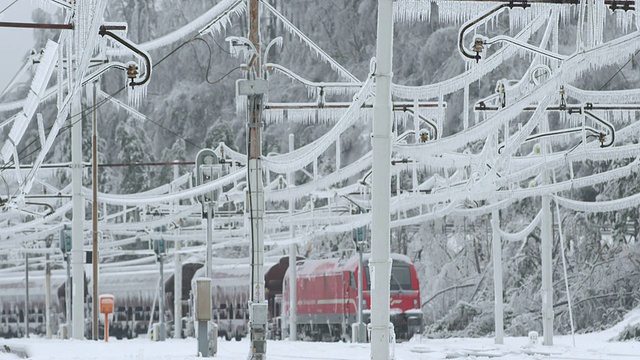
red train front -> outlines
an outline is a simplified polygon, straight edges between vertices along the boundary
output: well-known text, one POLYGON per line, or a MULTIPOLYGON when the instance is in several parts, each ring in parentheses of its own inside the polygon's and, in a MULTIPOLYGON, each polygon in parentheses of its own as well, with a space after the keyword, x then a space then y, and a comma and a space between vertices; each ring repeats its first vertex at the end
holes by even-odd
MULTIPOLYGON (((360 269, 358 256, 347 259, 306 260, 297 263, 297 328, 300 336, 315 340, 347 340, 351 335, 351 325, 357 322, 358 308, 358 279, 360 269)), ((408 339, 422 330, 422 316, 419 283, 415 267, 407 256, 392 254, 392 268, 390 280, 390 312, 397 339, 408 339)), ((368 324, 371 304, 370 289, 370 280, 368 263, 369 255, 364 255, 363 260, 365 275, 363 290, 363 321, 368 324)), ((289 275, 284 275, 283 299, 284 317, 289 318, 289 275)))

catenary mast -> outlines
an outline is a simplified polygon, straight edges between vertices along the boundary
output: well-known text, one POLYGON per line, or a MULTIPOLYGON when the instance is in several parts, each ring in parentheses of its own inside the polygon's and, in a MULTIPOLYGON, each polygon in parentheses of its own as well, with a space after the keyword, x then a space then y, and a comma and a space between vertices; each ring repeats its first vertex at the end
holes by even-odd
POLYGON ((372 210, 371 253, 370 265, 372 274, 371 283, 371 360, 386 360, 390 358, 389 329, 389 323, 390 272, 391 268, 390 249, 390 182, 392 109, 391 94, 393 36, 393 0, 378 0, 378 11, 377 40, 375 78, 376 83, 375 94, 373 131, 372 139, 373 153, 372 178, 372 210))
POLYGON ((266 89, 258 84, 262 82, 262 75, 260 49, 260 41, 259 0, 247 0, 249 12, 249 40, 255 51, 249 61, 245 91, 239 93, 247 95, 248 157, 248 208, 251 225, 251 283, 250 306, 250 327, 251 345, 249 359, 254 360, 266 359, 266 341, 267 307, 264 291, 264 231, 263 227, 264 205, 264 195, 262 175, 261 152, 261 121, 264 93, 255 89, 266 89))

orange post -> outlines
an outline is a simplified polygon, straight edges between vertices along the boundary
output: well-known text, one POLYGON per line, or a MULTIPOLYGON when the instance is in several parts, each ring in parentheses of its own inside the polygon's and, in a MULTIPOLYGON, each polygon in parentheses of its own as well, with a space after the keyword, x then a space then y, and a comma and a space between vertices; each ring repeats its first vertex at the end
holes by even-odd
POLYGON ((100 309, 100 313, 104 314, 105 318, 105 332, 104 330, 105 338, 105 342, 108 342, 109 327, 108 320, 108 315, 114 312, 114 295, 100 295, 99 298, 100 309))
POLYGON ((109 332, 108 318, 108 314, 105 313, 104 315, 105 317, 105 328, 104 330, 105 342, 108 342, 109 332))

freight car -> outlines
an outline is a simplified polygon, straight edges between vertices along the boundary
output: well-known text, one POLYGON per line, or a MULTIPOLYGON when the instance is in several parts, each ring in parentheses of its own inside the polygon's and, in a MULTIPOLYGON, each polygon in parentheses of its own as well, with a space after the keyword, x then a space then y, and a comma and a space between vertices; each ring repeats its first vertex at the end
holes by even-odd
MULTIPOLYGON (((46 295, 45 276, 41 274, 30 274, 29 279, 29 299, 28 310, 25 312, 26 283, 24 273, 4 273, 0 278, 0 337, 5 338, 20 337, 24 335, 26 319, 29 324, 29 333, 34 334, 44 334, 46 322, 46 295)), ((50 321, 50 325, 53 331, 57 331, 58 325, 65 322, 63 313, 64 303, 55 297, 55 290, 51 290, 50 321)), ((64 282, 65 278, 61 271, 55 271, 50 280, 51 288, 56 289, 64 282)))
MULTIPOLYGON (((212 269, 212 292, 213 320, 218 326, 218 335, 228 340, 234 338, 238 341, 247 336, 248 332, 248 307, 250 283, 250 267, 246 264, 241 265, 214 266, 212 269)), ((202 268, 196 272, 193 278, 205 277, 205 269, 202 268)))

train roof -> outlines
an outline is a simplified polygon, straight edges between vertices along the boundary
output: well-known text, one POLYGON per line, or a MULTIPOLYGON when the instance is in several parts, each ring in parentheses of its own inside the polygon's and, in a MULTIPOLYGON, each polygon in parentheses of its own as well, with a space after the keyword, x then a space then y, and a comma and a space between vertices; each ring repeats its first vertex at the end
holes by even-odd
MULTIPOLYGON (((13 301, 13 299, 17 299, 24 300, 26 287, 25 286, 25 273, 3 273, 0 277, 0 301, 13 301)), ((29 278, 29 297, 45 297, 46 288, 45 275, 41 272, 30 271, 29 278)), ((51 280, 51 293, 54 297, 55 291, 66 279, 66 275, 60 271, 52 271, 51 280)))
MULTIPOLYGON (((312 276, 320 274, 329 274, 333 272, 354 271, 358 268, 359 257, 355 255, 349 258, 337 258, 323 259, 305 260, 301 262, 298 262, 297 272, 299 276, 312 276)), ((390 256, 393 261, 398 261, 413 264, 408 256, 395 253, 390 254, 390 256)), ((366 266, 371 256, 370 252, 363 255, 363 261, 366 266)))
MULTIPOLYGON (((250 274, 251 268, 249 264, 243 264, 221 265, 214 265, 212 268, 212 281, 214 286, 223 287, 228 287, 249 286, 250 280, 250 274)), ((205 268, 203 267, 195 272, 193 279, 205 277, 205 268)), ((264 273, 267 273, 274 263, 269 263, 264 265, 264 273)))
MULTIPOLYGON (((120 300, 129 299, 141 299, 148 300, 154 298, 158 289, 160 275, 158 269, 147 269, 143 270, 114 272, 100 272, 98 280, 99 293, 104 294, 110 294, 114 295, 116 303, 120 300)), ((164 270, 164 279, 166 280, 173 272, 172 268, 164 270)))

